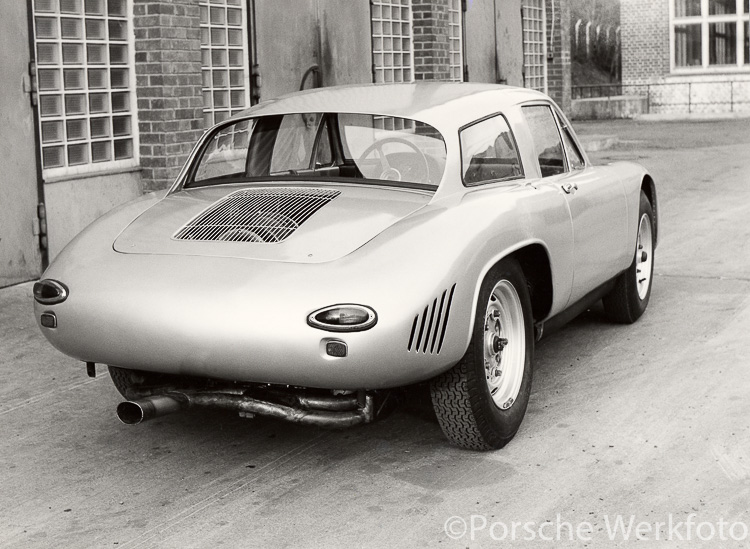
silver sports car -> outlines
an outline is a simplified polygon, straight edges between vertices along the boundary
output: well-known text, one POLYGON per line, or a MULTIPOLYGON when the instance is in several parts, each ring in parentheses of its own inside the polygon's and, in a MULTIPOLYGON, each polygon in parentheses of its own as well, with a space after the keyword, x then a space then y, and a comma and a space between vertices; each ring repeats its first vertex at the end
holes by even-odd
POLYGON ((364 85, 312 90, 263 103, 213 127, 203 135, 172 187, 115 209, 88 227, 61 253, 34 288, 36 317, 43 333, 59 351, 85 362, 91 376, 97 363, 108 365, 113 382, 127 400, 118 406, 119 419, 130 424, 187 407, 220 407, 251 417, 265 415, 307 424, 338 427, 373 421, 394 389, 427 381, 439 424, 450 442, 470 449, 502 448, 518 431, 530 396, 534 344, 546 326, 573 317, 600 298, 613 321, 632 323, 645 311, 650 295, 658 220, 655 182, 641 166, 630 163, 592 166, 564 115, 548 97, 535 91, 495 85, 423 83, 399 85, 364 85))

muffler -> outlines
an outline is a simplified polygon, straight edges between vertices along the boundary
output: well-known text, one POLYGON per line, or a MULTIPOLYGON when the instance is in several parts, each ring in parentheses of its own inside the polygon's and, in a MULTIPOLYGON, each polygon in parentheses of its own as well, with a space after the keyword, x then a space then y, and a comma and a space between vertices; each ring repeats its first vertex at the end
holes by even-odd
POLYGON ((166 395, 153 395, 138 400, 121 402, 117 407, 117 415, 122 423, 130 425, 136 425, 153 418, 176 412, 190 404, 182 398, 166 395))

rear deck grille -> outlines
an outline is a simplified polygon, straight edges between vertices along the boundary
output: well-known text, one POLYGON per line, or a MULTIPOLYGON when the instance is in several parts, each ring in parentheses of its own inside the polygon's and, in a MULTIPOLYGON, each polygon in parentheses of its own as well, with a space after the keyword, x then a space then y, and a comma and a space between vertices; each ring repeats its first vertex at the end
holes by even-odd
POLYGON ((437 297, 425 307, 423 311, 415 316, 411 329, 407 350, 411 352, 422 353, 439 354, 442 348, 444 340, 456 283, 451 288, 443 291, 441 296, 437 297))
POLYGON ((229 194, 199 214, 178 231, 173 238, 179 240, 272 243, 282 242, 317 211, 339 195, 340 191, 327 189, 292 188, 275 188, 242 189, 229 194))

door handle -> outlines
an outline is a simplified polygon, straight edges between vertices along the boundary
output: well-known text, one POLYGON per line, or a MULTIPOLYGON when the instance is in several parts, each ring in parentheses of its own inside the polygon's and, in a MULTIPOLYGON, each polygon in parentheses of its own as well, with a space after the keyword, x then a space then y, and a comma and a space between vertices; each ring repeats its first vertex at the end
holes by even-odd
POLYGON ((561 186, 562 190, 567 194, 574 194, 578 189, 578 185, 575 183, 567 182, 561 186))

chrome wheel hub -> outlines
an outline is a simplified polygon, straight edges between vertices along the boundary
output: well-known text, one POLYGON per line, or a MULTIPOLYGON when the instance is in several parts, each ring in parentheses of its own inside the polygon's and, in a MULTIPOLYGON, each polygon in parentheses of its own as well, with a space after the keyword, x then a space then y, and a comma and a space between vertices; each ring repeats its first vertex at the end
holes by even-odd
POLYGON ((493 289, 487 304, 484 320, 483 354, 486 382, 494 403, 499 409, 508 410, 517 398, 522 382, 525 364, 525 332, 522 306, 515 288, 508 280, 500 280, 493 289))
POLYGON ((653 244, 651 220, 647 214, 643 214, 639 223, 636 254, 636 284, 639 297, 642 300, 646 298, 650 285, 652 272, 653 252, 653 244))

